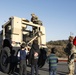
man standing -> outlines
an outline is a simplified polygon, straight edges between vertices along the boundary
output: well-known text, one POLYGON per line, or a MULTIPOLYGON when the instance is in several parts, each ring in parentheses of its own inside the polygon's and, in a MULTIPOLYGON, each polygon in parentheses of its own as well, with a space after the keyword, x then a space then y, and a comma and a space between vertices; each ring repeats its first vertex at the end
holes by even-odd
POLYGON ((38 60, 40 51, 38 43, 38 40, 34 40, 29 54, 29 58, 31 66, 31 75, 34 75, 34 70, 36 73, 36 75, 38 75, 38 60))
POLYGON ((69 43, 67 45, 66 49, 65 49, 68 56, 68 65, 69 71, 69 75, 74 75, 75 66, 74 59, 76 49, 74 44, 73 46, 73 41, 74 37, 72 36, 70 36, 69 39, 69 43))

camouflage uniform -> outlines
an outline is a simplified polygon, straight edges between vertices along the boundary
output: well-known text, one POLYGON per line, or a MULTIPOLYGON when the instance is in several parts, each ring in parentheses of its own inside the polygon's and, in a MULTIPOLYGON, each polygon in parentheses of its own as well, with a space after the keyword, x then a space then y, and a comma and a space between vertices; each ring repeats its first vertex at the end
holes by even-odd
POLYGON ((74 45, 72 45, 71 52, 71 54, 69 56, 68 69, 69 67, 69 75, 74 75, 75 66, 74 59, 75 56, 74 55, 75 52, 72 50, 75 50, 74 45))
POLYGON ((76 50, 75 51, 76 47, 73 45, 73 41, 70 41, 67 46, 66 48, 66 52, 68 56, 68 65, 69 71, 69 75, 74 75, 75 65, 74 61, 76 50))
POLYGON ((35 23, 36 24, 42 25, 42 20, 41 22, 35 14, 31 14, 32 18, 31 17, 31 22, 35 23))
POLYGON ((74 59, 71 59, 69 63, 68 62, 69 74, 67 75, 74 75, 75 66, 74 59))

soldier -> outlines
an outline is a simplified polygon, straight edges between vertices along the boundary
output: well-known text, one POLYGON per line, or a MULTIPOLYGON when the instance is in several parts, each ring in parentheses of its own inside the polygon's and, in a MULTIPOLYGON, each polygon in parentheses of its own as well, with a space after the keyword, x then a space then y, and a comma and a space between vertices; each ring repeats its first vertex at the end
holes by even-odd
MULTIPOLYGON (((33 13, 31 14, 32 18, 31 16, 31 22, 34 22, 32 23, 42 25, 42 23, 39 19, 38 21, 38 17, 33 13)), ((33 27, 33 33, 37 33, 37 27, 33 27)))
POLYGON ((37 23, 38 19, 38 18, 35 14, 31 14, 32 18, 31 17, 31 22, 36 23, 37 23))
POLYGON ((74 59, 74 55, 76 50, 75 49, 75 45, 73 45, 73 41, 74 37, 72 36, 70 36, 69 39, 69 43, 68 43, 66 48, 66 52, 68 56, 68 65, 69 71, 69 75, 74 75, 75 66, 74 59))
POLYGON ((31 14, 32 18, 31 17, 31 22, 35 23, 36 24, 42 25, 42 23, 39 19, 38 21, 38 17, 34 14, 31 14))

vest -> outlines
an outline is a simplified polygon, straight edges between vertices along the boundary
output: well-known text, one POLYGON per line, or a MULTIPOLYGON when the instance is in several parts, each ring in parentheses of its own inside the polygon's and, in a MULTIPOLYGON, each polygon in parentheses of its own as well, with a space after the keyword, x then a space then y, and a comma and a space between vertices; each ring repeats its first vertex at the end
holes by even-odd
POLYGON ((26 51, 25 50, 21 50, 17 53, 19 54, 17 55, 19 60, 26 60, 26 51))

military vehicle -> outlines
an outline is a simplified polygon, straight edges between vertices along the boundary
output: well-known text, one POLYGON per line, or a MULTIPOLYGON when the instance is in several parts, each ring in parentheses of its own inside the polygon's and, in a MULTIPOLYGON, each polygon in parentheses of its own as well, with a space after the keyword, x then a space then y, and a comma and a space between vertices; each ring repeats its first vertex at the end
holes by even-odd
POLYGON ((41 51, 40 58, 43 58, 39 60, 39 67, 42 67, 43 66, 45 61, 45 57, 44 57, 46 54, 46 48, 47 50, 46 44, 46 40, 45 27, 42 25, 35 24, 32 22, 26 19, 17 17, 15 16, 11 16, 13 17, 10 17, 8 21, 4 24, 2 26, 2 30, 0 32, 0 65, 2 69, 3 72, 8 73, 10 69, 10 62, 14 61, 12 62, 17 62, 16 55, 17 57, 17 53, 20 48, 21 43, 25 42, 23 43, 26 43, 31 49, 31 47, 33 40, 37 39, 38 41, 39 47, 41 51), (11 54, 12 56, 12 51, 16 51, 15 52, 14 54, 15 58, 10 59, 11 54))

